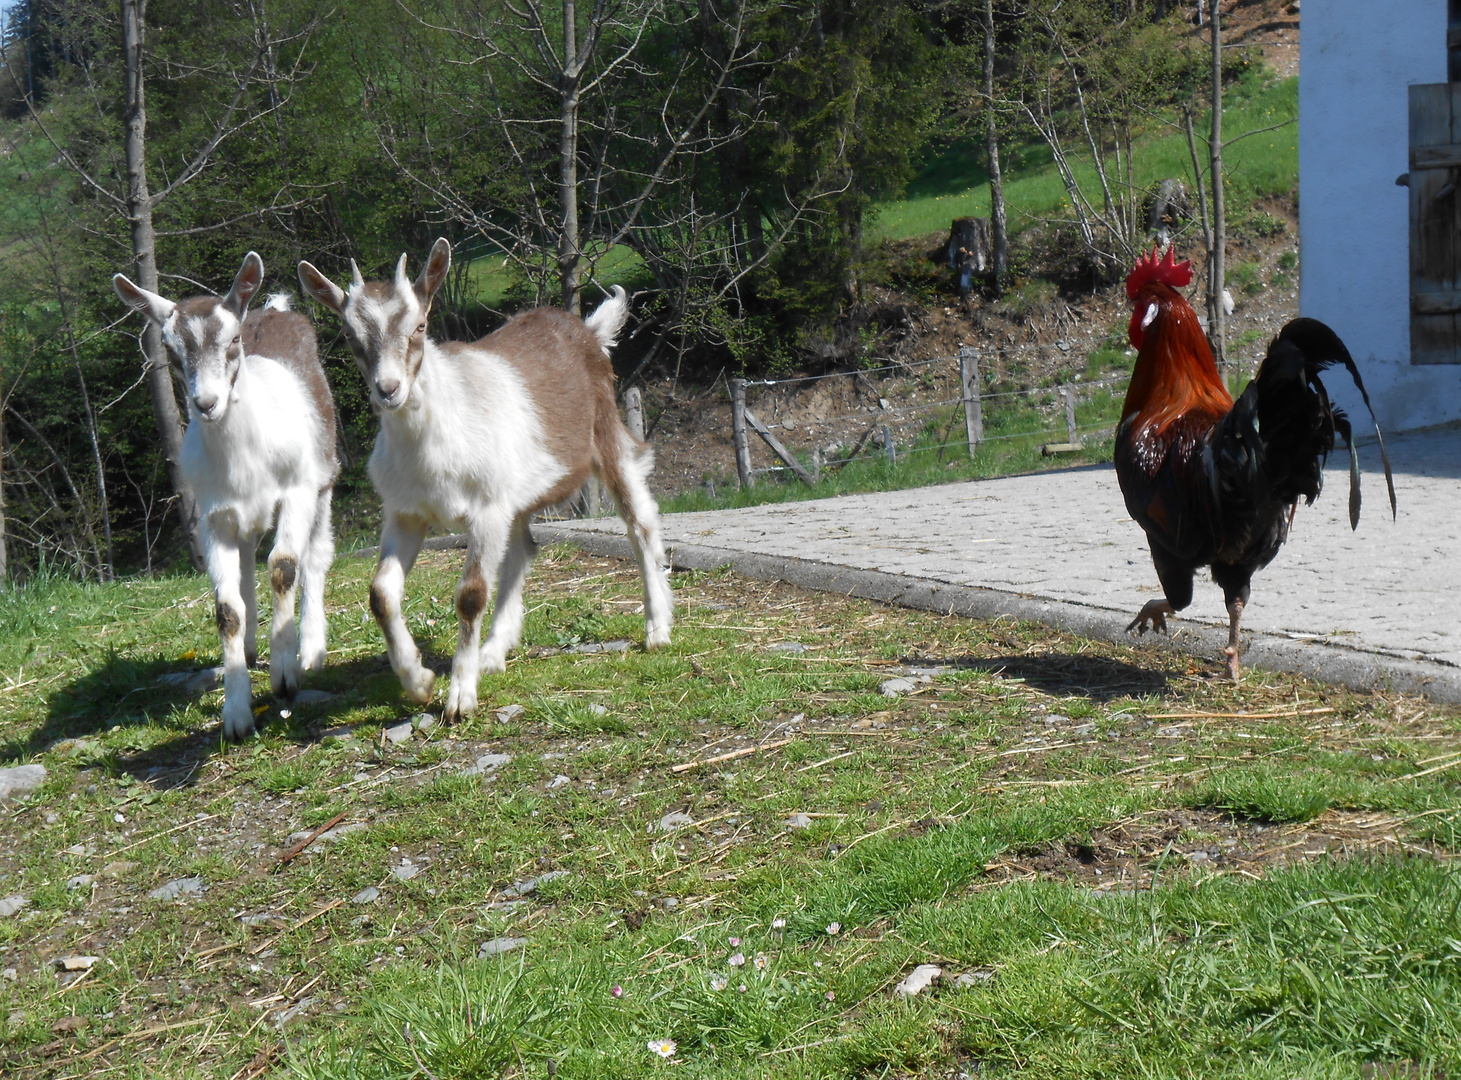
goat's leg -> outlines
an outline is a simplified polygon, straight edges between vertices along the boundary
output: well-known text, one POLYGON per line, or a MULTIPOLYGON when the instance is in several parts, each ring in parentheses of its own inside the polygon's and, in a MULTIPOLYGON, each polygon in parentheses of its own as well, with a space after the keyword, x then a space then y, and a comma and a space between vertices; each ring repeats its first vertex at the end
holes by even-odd
POLYGON ((505 672, 507 654, 521 642, 524 618, 522 595, 526 577, 537 551, 537 546, 531 535, 527 514, 514 521, 499 571, 494 612, 487 640, 481 651, 481 667, 486 674, 505 672))
POLYGON ((318 496, 311 534, 301 565, 300 604, 300 640, 299 655, 302 668, 307 671, 317 671, 323 668, 327 650, 326 639, 325 589, 328 570, 335 554, 330 514, 333 488, 326 487, 318 496))
POLYGON ((257 636, 258 632, 258 610, 256 576, 255 578, 258 535, 241 537, 239 550, 240 564, 240 589, 245 609, 245 618, 243 632, 243 645, 246 665, 252 669, 258 664, 257 636))
POLYGON ((274 544, 268 559, 268 568, 273 600, 269 666, 271 686, 276 697, 291 701, 299 689, 302 679, 295 607, 296 592, 299 587, 303 557, 308 550, 314 518, 315 494, 292 491, 285 495, 280 508, 274 544))
POLYGON ((408 699, 424 706, 431 698, 436 675, 422 665, 419 651, 406 625, 402 611, 402 602, 405 578, 414 564, 425 536, 426 524, 418 518, 408 515, 388 514, 381 536, 379 561, 370 589, 370 608, 385 637, 388 655, 393 670, 401 681, 408 699))
POLYGON ((622 437, 620 454, 616 465, 602 469, 601 473, 614 496, 626 525, 626 534, 642 575, 645 600, 647 650, 668 645, 673 621, 673 598, 668 579, 668 565, 660 534, 657 503, 648 488, 647 477, 652 465, 652 455, 634 444, 626 432, 622 437))
POLYGON ((451 682, 445 701, 444 719, 449 722, 471 715, 477 708, 477 692, 483 658, 478 648, 482 620, 488 597, 486 570, 501 565, 510 524, 500 515, 490 511, 470 524, 467 558, 456 593, 455 601, 459 624, 459 637, 453 662, 451 682))
POLYGON ((245 654, 244 627, 246 604, 240 588, 242 581, 240 540, 236 534, 226 530, 210 531, 207 546, 208 568, 215 595, 216 619, 222 646, 225 694, 222 715, 224 734, 230 740, 238 741, 253 735, 255 728, 251 705, 250 676, 245 654))

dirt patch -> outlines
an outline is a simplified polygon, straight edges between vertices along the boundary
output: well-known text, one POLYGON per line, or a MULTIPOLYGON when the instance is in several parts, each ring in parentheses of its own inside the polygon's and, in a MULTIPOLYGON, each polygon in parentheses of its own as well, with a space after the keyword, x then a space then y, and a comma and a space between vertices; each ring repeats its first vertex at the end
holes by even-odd
POLYGON ((989 876, 974 885, 975 889, 1040 878, 1074 882, 1105 891, 1150 888, 1155 877, 1177 874, 1239 874, 1258 879, 1268 871, 1322 858, 1419 853, 1431 857, 1446 857, 1400 839, 1405 821, 1392 815, 1329 810, 1311 822, 1299 824, 1271 824, 1249 821, 1216 810, 1159 811, 1091 833, 1088 842, 1066 841, 1008 855, 985 866, 989 876))

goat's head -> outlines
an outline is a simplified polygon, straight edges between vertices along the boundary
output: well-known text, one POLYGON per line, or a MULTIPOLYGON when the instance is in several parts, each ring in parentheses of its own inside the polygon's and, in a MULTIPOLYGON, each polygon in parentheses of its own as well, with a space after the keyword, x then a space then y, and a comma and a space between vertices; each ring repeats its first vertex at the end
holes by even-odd
POLYGON ((174 303, 155 293, 141 288, 120 273, 113 277, 114 288, 122 301, 159 327, 165 350, 184 370, 190 412, 204 422, 221 420, 231 400, 243 357, 241 326, 249 303, 262 284, 264 269, 260 257, 251 250, 245 257, 228 294, 221 298, 211 297, 195 298, 174 303))
POLYGON ((413 284, 406 276, 407 254, 401 254, 392 283, 366 283, 352 259, 352 282, 347 294, 308 262, 299 263, 299 278, 304 292, 338 313, 348 344, 368 384, 372 403, 390 412, 400 408, 408 401, 423 358, 427 323, 432 301, 451 265, 451 244, 443 237, 434 243, 426 264, 413 284))

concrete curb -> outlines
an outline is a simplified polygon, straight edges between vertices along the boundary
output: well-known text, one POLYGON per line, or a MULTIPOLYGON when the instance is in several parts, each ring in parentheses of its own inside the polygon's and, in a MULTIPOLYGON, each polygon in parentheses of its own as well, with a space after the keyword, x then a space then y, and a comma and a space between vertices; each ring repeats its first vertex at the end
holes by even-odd
MULTIPOLYGON (((1132 643, 1125 630, 1131 616, 1092 606, 946 583, 926 578, 853 568, 810 560, 680 543, 668 549, 673 568, 707 570, 727 566, 743 576, 764 581, 783 581, 806 588, 874 600, 903 607, 982 619, 1009 618, 1038 622, 1076 634, 1113 642, 1132 643)), ((1292 673, 1361 690, 1386 689, 1422 695, 1441 702, 1461 705, 1461 668, 1269 634, 1246 634, 1245 664, 1270 671, 1292 673)), ((633 557, 625 536, 559 523, 537 522, 532 529, 539 542, 574 544, 590 554, 628 559, 633 557)), ((1170 638, 1152 634, 1142 639, 1215 662, 1227 644, 1226 631, 1187 622, 1170 638)), ((427 543, 437 549, 465 545, 462 538, 443 537, 427 543)))

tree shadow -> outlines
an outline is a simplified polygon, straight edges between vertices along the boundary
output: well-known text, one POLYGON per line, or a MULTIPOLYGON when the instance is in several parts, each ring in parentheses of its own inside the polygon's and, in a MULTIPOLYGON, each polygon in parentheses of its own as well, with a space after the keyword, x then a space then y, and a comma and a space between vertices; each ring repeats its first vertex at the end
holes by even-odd
MULTIPOLYGON (((179 674, 178 662, 164 659, 138 659, 114 652, 106 662, 67 683, 52 696, 45 720, 37 727, 0 745, 0 759, 25 760, 59 747, 74 755, 77 764, 106 766, 148 782, 156 791, 187 786, 203 763, 234 748, 225 741, 217 721, 222 689, 200 693, 163 682, 165 676, 179 674), (109 739, 106 747, 88 744, 87 739, 119 729, 122 737, 109 739), (168 732, 167 738, 155 739, 159 727, 168 732), (136 730, 136 739, 128 739, 129 729, 136 730)), ((384 653, 326 665, 324 671, 307 674, 303 689, 330 693, 329 699, 308 703, 279 701, 255 681, 253 698, 258 728, 301 745, 316 742, 339 714, 376 706, 409 707, 384 653)), ((450 659, 426 653, 422 661, 439 675, 450 670, 450 659)), ((183 673, 204 674, 204 667, 183 673)))
POLYGON ((904 660, 909 667, 935 666, 982 672, 1008 679, 1018 679, 1046 694, 1058 696, 1081 695, 1102 704, 1125 697, 1165 694, 1169 681, 1165 672, 1099 656, 1051 653, 1042 656, 960 657, 935 660, 926 658, 904 660))

